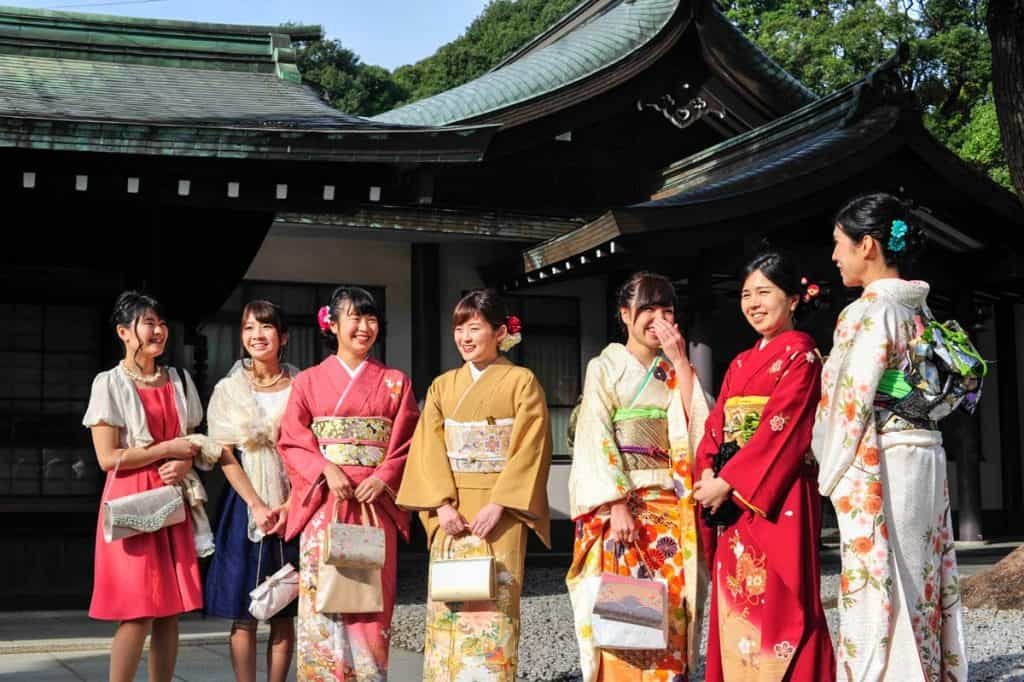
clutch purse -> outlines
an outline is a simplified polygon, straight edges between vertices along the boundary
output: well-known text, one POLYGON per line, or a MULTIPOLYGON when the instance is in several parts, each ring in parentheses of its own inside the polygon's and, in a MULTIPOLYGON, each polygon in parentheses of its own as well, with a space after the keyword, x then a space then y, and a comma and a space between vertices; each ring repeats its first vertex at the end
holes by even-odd
POLYGON ((456 558, 452 557, 453 537, 445 537, 442 558, 431 560, 429 570, 430 600, 441 602, 457 602, 490 601, 496 599, 495 560, 492 552, 487 556, 456 558))
POLYGON ((668 610, 666 585, 658 580, 644 579, 605 573, 601 577, 591 619, 593 638, 595 645, 602 648, 634 650, 658 650, 668 648, 668 610))
MULTIPOLYGON (((279 540, 282 567, 275 573, 267 578, 249 593, 250 600, 249 613, 258 620, 266 621, 273 617, 297 598, 299 591, 299 575, 292 563, 284 563, 283 543, 279 540)), ((257 575, 259 577, 262 557, 263 543, 261 539, 258 562, 257 575)))
POLYGON ((369 515, 372 519, 372 525, 368 524, 367 504, 362 504, 362 524, 336 523, 339 501, 335 500, 331 521, 324 530, 323 553, 323 563, 338 567, 353 568, 382 568, 385 561, 385 533, 380 527, 375 508, 369 504, 369 515))
POLYGON ((178 485, 170 485, 140 492, 104 502, 102 508, 104 539, 107 543, 145 533, 150 533, 185 521, 186 511, 182 491, 178 485))
MULTIPOLYGON (((730 497, 721 504, 716 512, 712 513, 710 508, 701 508, 701 514, 704 521, 708 526, 729 526, 733 524, 740 518, 741 509, 730 497)), ((720 447, 713 459, 712 469, 716 477, 725 465, 741 448, 734 442, 725 442, 720 447)))

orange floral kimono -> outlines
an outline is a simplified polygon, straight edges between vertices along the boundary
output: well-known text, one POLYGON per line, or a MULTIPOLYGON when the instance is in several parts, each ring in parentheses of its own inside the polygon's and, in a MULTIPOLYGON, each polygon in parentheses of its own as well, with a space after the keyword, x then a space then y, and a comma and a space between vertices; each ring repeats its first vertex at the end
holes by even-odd
POLYGON ((689 421, 684 411, 673 367, 659 356, 650 366, 644 366, 622 345, 614 342, 589 363, 577 424, 569 486, 571 511, 576 527, 573 560, 566 579, 573 607, 584 682, 683 681, 698 652, 700 633, 699 621, 705 585, 699 556, 691 473, 694 453, 708 413, 707 400, 695 380, 689 421), (666 650, 632 651, 596 648, 592 636, 591 618, 598 583, 603 572, 660 580, 667 584, 669 600, 669 645, 666 650), (628 548, 610 538, 610 504, 626 498, 641 538, 628 548))

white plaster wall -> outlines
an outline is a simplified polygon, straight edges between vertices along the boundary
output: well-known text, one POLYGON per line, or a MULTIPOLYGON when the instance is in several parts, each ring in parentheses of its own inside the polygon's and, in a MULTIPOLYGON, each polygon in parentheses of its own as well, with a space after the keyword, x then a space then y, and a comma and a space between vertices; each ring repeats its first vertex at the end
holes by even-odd
POLYGON ((280 236, 271 234, 266 238, 246 274, 245 278, 276 281, 322 283, 347 283, 380 286, 385 288, 387 324, 386 341, 387 363, 411 374, 411 350, 412 336, 411 313, 411 244, 395 241, 360 240, 348 238, 328 238, 320 236, 280 236))

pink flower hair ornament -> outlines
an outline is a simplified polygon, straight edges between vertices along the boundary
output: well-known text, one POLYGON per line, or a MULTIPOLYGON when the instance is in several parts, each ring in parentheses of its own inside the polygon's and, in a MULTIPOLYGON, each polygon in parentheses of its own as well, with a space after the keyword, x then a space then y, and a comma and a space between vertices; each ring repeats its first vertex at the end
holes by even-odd
POLYGON ((323 306, 318 310, 317 317, 318 326, 322 332, 327 332, 330 327, 330 310, 328 306, 323 306))

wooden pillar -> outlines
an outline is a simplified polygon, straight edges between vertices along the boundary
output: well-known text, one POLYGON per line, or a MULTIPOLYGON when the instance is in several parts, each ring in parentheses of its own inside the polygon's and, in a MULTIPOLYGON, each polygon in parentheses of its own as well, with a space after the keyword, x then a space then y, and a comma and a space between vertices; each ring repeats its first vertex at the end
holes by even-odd
MULTIPOLYGON (((958 539, 964 542, 979 541, 983 540, 981 515, 980 472, 981 440, 980 419, 978 414, 970 415, 959 412, 949 418, 953 432, 958 434, 957 471, 958 513, 958 539)), ((966 287, 956 292, 954 300, 954 314, 965 329, 971 330, 976 317, 973 302, 973 292, 966 287)))
POLYGON ((1001 302, 995 305, 995 327, 998 367, 998 387, 1003 511, 1011 514, 1018 514, 1024 510, 1024 492, 1022 488, 1022 461, 1020 430, 1020 404, 1019 399, 1016 320, 1014 303, 1001 302))
POLYGON ((714 298, 712 287, 712 274, 708 257, 702 257, 693 265, 688 280, 689 306, 687 324, 690 360, 702 385, 706 391, 714 391, 713 370, 712 337, 714 298))
POLYGON ((432 381, 440 372, 441 351, 440 342, 441 327, 439 306, 440 284, 439 245, 435 243, 414 243, 411 247, 411 283, 412 313, 411 317, 413 333, 412 344, 412 379, 415 394, 419 400, 424 397, 432 381))

